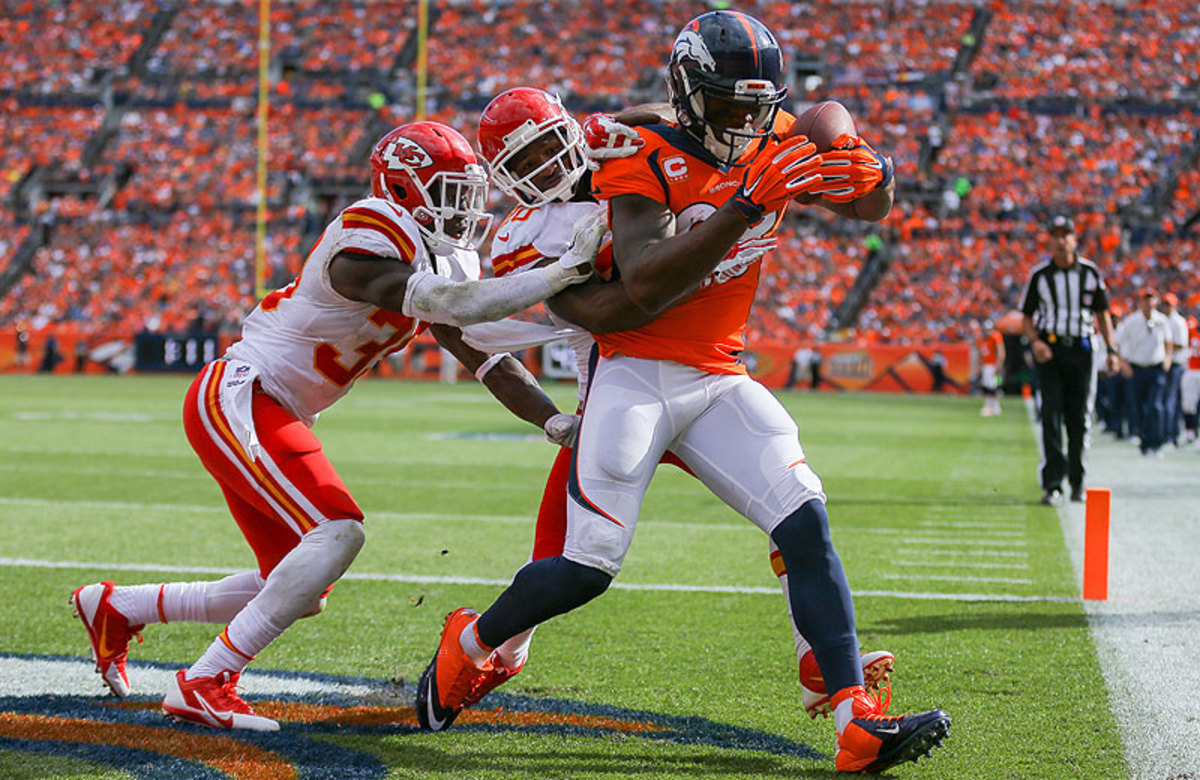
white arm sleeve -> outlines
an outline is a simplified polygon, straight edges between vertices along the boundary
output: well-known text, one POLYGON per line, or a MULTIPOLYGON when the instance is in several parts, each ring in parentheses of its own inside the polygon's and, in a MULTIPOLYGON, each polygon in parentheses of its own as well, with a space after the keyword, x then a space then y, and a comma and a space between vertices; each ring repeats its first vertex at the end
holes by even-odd
POLYGON ((408 278, 402 309, 404 315, 429 322, 447 324, 460 327, 481 322, 498 320, 523 310, 554 295, 572 284, 577 283, 585 278, 558 263, 503 277, 471 281, 455 282, 428 272, 418 271, 408 278))
POLYGON ((573 327, 560 327, 533 322, 510 319, 504 319, 494 322, 485 322, 467 326, 462 328, 463 341, 474 348, 484 352, 516 351, 543 345, 583 333, 580 329, 573 327))

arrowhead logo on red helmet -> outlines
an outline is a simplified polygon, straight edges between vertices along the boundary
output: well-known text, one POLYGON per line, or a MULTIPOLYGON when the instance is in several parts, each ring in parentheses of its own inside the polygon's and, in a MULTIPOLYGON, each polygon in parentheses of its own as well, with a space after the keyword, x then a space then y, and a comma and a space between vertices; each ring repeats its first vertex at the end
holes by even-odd
POLYGON ((382 156, 390 170, 401 170, 407 168, 419 169, 431 166, 433 162, 431 155, 414 140, 404 137, 398 137, 385 146, 382 156))

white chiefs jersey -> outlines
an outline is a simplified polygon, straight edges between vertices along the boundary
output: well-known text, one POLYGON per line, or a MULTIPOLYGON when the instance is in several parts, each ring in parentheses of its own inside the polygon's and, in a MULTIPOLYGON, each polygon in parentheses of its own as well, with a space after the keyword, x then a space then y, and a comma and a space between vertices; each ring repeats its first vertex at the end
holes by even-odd
POLYGON ((241 339, 229 348, 225 357, 247 361, 257 369, 264 390, 310 426, 318 414, 346 394, 357 379, 386 355, 404 347, 428 324, 371 304, 347 299, 333 289, 329 279, 329 264, 337 253, 347 252, 399 259, 420 271, 435 272, 456 281, 479 279, 479 256, 472 250, 455 250, 452 255, 433 257, 423 242, 416 222, 405 209, 383 199, 371 197, 352 204, 327 226, 293 283, 266 296, 243 322, 241 339))
MULTIPOLYGON (((548 203, 537 207, 519 207, 510 213, 500 225, 493 239, 491 259, 494 275, 498 277, 532 268, 542 258, 557 258, 565 254, 573 238, 574 227, 577 222, 607 208, 605 204, 593 202, 548 203)), ((582 401, 587 386, 589 359, 594 340, 586 331, 576 328, 575 333, 566 339, 574 352, 579 376, 579 396, 582 401)), ((611 270, 611 247, 606 239, 604 247, 596 262, 597 271, 606 276, 611 270)), ((567 322, 548 312, 555 325, 572 326, 567 322)))

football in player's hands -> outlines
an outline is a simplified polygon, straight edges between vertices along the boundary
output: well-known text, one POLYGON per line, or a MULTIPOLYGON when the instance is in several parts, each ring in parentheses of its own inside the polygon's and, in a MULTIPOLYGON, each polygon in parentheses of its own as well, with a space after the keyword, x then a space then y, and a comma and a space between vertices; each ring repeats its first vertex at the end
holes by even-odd
POLYGON ((798 115, 794 124, 787 134, 788 138, 803 135, 810 139, 816 146, 819 153, 832 149, 835 141, 842 135, 858 135, 853 117, 845 106, 838 102, 830 100, 817 103, 798 115))

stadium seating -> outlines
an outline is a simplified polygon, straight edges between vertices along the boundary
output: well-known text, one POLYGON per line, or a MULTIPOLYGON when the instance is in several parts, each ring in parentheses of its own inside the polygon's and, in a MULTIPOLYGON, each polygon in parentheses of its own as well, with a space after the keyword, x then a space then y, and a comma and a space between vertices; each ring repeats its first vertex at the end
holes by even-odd
MULTIPOLYGON (((794 208, 766 265, 749 331, 752 338, 779 340, 827 337, 903 344, 960 340, 969 320, 993 318, 1017 303, 1028 268, 1046 254, 1040 227, 1049 212, 1076 214, 1083 254, 1101 264, 1118 299, 1146 283, 1174 290, 1187 302, 1197 286, 1195 225, 1200 209, 1196 97, 1200 92, 1200 11, 1184 0, 1109 2, 795 2, 760 0, 738 5, 771 25, 802 75, 793 88, 797 111, 810 101, 836 98, 852 109, 861 133, 895 159, 899 199, 892 215, 880 225, 850 224, 813 209, 794 208), (867 264, 878 264, 878 281, 851 295, 867 264), (836 324, 832 313, 844 303, 859 306, 857 315, 836 324)), ((167 329, 188 324, 198 314, 230 330, 253 300, 253 211, 256 201, 257 3, 35 2, 0 0, 0 198, 12 227, 0 249, 0 272, 37 219, 53 223, 49 243, 35 254, 31 272, 0 300, 0 329, 21 322, 167 329)), ((362 173, 369 144, 384 128, 413 119, 416 0, 357 0, 337 5, 301 0, 271 4, 270 265, 282 274, 295 267, 325 220, 365 186, 362 173)), ((472 135, 479 110, 497 91, 525 83, 553 89, 578 113, 663 98, 663 64, 679 23, 711 8, 700 0, 517 0, 456 0, 434 6, 428 52, 430 116, 472 135)))

